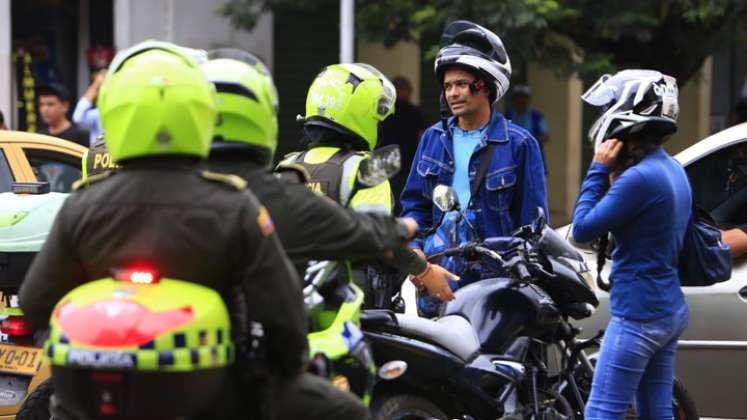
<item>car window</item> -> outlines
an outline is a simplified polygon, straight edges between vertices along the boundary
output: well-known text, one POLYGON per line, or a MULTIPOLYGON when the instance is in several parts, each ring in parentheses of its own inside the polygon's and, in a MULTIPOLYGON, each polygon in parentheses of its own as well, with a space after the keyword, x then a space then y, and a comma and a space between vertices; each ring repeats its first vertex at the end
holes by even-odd
POLYGON ((691 183, 696 204, 703 210, 707 211, 722 228, 727 228, 747 223, 747 140, 719 151, 703 158, 689 165, 686 170, 691 183))
POLYGON ((73 156, 51 151, 38 149, 24 148, 24 152, 31 166, 38 181, 45 181, 50 183, 50 191, 55 192, 62 192, 66 193, 71 191, 72 184, 81 177, 81 166, 80 159, 73 156))
POLYGON ((14 179, 8 164, 4 151, 0 148, 0 192, 7 192, 11 191, 11 186, 14 179))

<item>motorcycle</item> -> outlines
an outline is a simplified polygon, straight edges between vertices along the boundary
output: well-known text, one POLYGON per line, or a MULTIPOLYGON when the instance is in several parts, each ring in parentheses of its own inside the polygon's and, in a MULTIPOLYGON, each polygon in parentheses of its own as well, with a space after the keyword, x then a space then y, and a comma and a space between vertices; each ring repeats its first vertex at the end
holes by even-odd
MULTIPOLYGON (((518 229, 511 238, 491 238, 446 249, 433 257, 454 256, 482 263, 508 275, 478 281, 456 291, 454 300, 443 306, 438 319, 427 319, 383 310, 366 312, 362 317, 364 334, 372 344, 377 364, 392 360, 401 360, 397 379, 376 384, 372 406, 375 419, 425 418, 452 419, 563 419, 582 418, 590 390, 595 361, 589 356, 599 347, 602 331, 589 340, 578 340, 581 331, 570 320, 590 317, 598 303, 593 287, 593 278, 580 254, 569 243, 546 224, 542 209, 539 214, 532 224, 518 229)), ((439 186, 434 190, 434 202, 443 212, 458 211, 458 201, 451 187, 439 186)), ((677 382, 673 407, 676 419, 697 418, 697 414, 680 408, 694 406, 681 385, 677 382)))
MULTIPOLYGON (((310 322, 308 338, 310 355, 308 366, 309 371, 331 380, 338 388, 352 392, 359 396, 367 406, 370 402, 371 392, 376 381, 376 368, 369 343, 365 339, 360 327, 360 316, 364 301, 365 292, 352 281, 350 263, 343 261, 312 261, 307 269, 304 280, 304 298, 310 322)), ((400 166, 400 158, 398 146, 376 149, 369 157, 361 162, 353 188, 348 196, 353 197, 359 189, 376 186, 396 173, 400 166)))

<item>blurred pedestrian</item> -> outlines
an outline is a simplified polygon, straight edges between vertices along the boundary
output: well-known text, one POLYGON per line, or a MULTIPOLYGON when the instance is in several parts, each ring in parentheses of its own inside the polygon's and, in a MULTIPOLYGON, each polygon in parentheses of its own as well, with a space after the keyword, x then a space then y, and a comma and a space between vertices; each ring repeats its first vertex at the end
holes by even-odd
POLYGON ((6 130, 8 129, 5 124, 4 120, 4 116, 1 110, 0 111, 0 130, 6 130))
POLYGON ((97 137, 101 135, 103 132, 99 116, 99 112, 95 104, 99 89, 106 75, 106 67, 97 71, 93 81, 84 94, 78 101, 74 110, 72 118, 74 123, 89 131, 89 145, 93 145, 96 141, 97 137))
MULTIPOLYGON (((397 99, 395 105, 395 113, 383 122, 383 136, 378 147, 394 144, 399 145, 400 149, 402 166, 398 174, 390 180, 394 196, 399 197, 405 184, 416 152, 420 137, 426 127, 425 119, 420 109, 411 102, 412 86, 409 80, 402 76, 397 76, 391 80, 397 92, 397 99)), ((399 214, 401 208, 398 198, 395 203, 395 214, 399 214)))
MULTIPOLYGON (((540 148, 542 152, 543 160, 546 164, 545 158, 544 147, 549 141, 549 132, 547 123, 543 113, 536 109, 529 106, 531 99, 531 89, 526 85, 517 85, 512 89, 513 93, 513 106, 508 108, 505 113, 505 117, 509 120, 530 132, 539 142, 540 148)), ((547 174, 547 167, 545 163, 545 171, 547 174)))
POLYGON ((82 129, 68 119, 66 115, 70 108, 70 94, 66 87, 59 83, 54 82, 47 85, 40 86, 37 91, 39 107, 39 111, 46 127, 39 132, 72 141, 86 147, 89 147, 89 134, 87 130, 82 129))

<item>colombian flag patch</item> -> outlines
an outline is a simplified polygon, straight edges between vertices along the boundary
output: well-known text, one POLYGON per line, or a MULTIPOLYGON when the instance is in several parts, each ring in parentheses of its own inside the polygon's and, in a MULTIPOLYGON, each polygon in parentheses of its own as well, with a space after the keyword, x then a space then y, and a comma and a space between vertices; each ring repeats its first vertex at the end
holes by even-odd
POLYGON ((260 229, 264 236, 270 236, 274 231, 274 225, 270 216, 268 212, 264 206, 261 206, 259 212, 257 219, 257 223, 260 229))

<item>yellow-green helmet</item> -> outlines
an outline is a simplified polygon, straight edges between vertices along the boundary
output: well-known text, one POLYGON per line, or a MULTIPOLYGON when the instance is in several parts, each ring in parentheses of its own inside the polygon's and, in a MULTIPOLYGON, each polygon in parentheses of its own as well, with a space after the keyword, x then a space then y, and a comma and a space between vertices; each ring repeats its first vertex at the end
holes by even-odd
POLYGON ((208 61, 201 66, 210 81, 215 85, 218 97, 217 108, 218 112, 212 146, 212 150, 235 147, 237 144, 253 146, 261 163, 269 165, 272 161, 277 145, 278 125, 277 121, 278 95, 271 76, 265 65, 255 56, 242 50, 225 48, 208 52, 208 61))
POLYGON ((362 63, 338 64, 328 66, 316 77, 308 91, 306 103, 305 127, 321 127, 334 130, 344 135, 362 139, 370 151, 376 146, 379 136, 380 123, 394 112, 396 93, 394 86, 379 70, 370 65, 362 63))
POLYGON ((109 68, 107 76, 100 90, 98 102, 103 127, 106 134, 106 142, 114 163, 133 158, 157 155, 187 155, 204 157, 208 155, 214 125, 216 101, 215 89, 199 68, 199 60, 205 60, 205 53, 158 41, 146 41, 117 54, 109 68))

